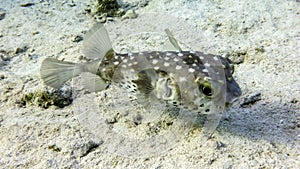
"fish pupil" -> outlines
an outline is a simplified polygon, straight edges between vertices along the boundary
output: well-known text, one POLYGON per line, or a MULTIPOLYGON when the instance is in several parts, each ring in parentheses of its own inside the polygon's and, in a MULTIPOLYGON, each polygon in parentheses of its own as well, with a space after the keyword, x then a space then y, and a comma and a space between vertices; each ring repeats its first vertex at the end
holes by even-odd
POLYGON ((206 95, 207 96, 212 96, 213 94, 213 92, 211 88, 207 86, 200 86, 202 93, 206 95))

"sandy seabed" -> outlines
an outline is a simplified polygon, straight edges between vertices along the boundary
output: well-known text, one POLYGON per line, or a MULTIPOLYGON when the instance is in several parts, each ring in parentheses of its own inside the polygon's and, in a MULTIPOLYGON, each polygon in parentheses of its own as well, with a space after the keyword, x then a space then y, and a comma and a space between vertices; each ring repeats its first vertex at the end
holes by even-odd
MULTIPOLYGON (((39 75, 40 64, 47 56, 77 62, 82 59, 82 38, 85 32, 95 24, 95 19, 90 16, 88 11, 93 7, 90 1, 77 0, 51 1, 38 0, 26 1, 18 0, 14 1, 0 0, 0 144, 0 168, 228 168, 300 168, 299 146, 300 110, 300 5, 299 1, 286 0, 242 1, 226 0, 222 1, 172 0, 119 0, 125 10, 132 9, 139 15, 135 18, 109 18, 105 25, 110 35, 114 48, 118 51, 129 49, 142 50, 160 50, 160 39, 153 35, 164 34, 164 29, 169 28, 175 37, 192 49, 230 57, 236 65, 235 78, 242 88, 243 94, 238 104, 225 111, 217 129, 209 140, 199 143, 201 127, 193 127, 172 145, 165 149, 158 149, 148 157, 141 157, 132 156, 132 152, 127 154, 112 152, 124 149, 120 140, 120 147, 108 147, 110 139, 102 140, 90 134, 104 132, 101 128, 89 128, 78 119, 78 112, 87 112, 92 106, 90 95, 79 91, 70 105, 60 108, 53 106, 47 108, 39 107, 36 99, 31 104, 20 101, 27 93, 41 91, 52 91, 43 85, 39 75), (153 36, 140 40, 135 37, 144 36, 145 32, 153 36)), ((111 102, 102 98, 113 98, 115 90, 110 89, 93 95, 101 105, 111 102)), ((128 132, 122 130, 123 134, 129 138, 132 133, 143 131, 142 127, 135 131, 132 125, 128 132)), ((141 154, 150 152, 150 149, 140 149, 141 154)), ((68 83, 63 90, 69 92, 68 83)), ((127 98, 121 98, 121 106, 127 98)))

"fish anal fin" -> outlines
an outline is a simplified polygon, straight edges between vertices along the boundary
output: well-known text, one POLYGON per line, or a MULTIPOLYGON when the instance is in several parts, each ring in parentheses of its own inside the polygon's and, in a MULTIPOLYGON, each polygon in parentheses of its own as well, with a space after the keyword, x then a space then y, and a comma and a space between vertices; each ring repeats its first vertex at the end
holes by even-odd
POLYGON ((81 74, 82 79, 82 83, 85 89, 89 90, 91 92, 98 92, 106 89, 108 85, 102 78, 97 75, 87 72, 85 72, 81 74))

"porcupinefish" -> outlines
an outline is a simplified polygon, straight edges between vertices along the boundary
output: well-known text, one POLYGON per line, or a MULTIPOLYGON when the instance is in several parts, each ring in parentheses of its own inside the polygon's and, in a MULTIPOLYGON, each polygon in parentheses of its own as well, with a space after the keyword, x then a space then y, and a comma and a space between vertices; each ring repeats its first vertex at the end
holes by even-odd
POLYGON ((104 90, 112 83, 118 84, 122 88, 136 95, 138 99, 145 99, 150 98, 150 95, 167 104, 177 107, 181 107, 194 112, 203 113, 209 113, 209 108, 213 99, 217 100, 223 98, 224 104, 228 105, 241 95, 241 89, 232 76, 234 70, 233 65, 229 59, 219 56, 196 51, 183 51, 180 47, 177 41, 168 29, 166 30, 169 40, 176 50, 164 51, 148 51, 133 53, 121 54, 114 51, 107 31, 104 26, 99 24, 93 27, 85 36, 83 47, 83 54, 92 61, 84 63, 74 63, 65 61, 61 61, 53 58, 47 58, 42 62, 40 72, 41 78, 45 84, 54 88, 59 88, 66 82, 84 72, 88 72, 94 76, 85 75, 84 79, 86 88, 92 91, 99 91, 104 90))

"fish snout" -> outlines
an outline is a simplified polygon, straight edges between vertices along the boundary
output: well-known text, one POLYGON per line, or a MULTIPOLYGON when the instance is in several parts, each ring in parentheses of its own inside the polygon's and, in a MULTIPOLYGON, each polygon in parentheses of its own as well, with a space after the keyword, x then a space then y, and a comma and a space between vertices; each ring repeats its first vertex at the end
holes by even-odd
POLYGON ((241 88, 239 86, 235 81, 230 81, 232 82, 228 83, 227 87, 226 100, 226 106, 232 105, 233 104, 239 100, 239 98, 242 94, 241 88))

